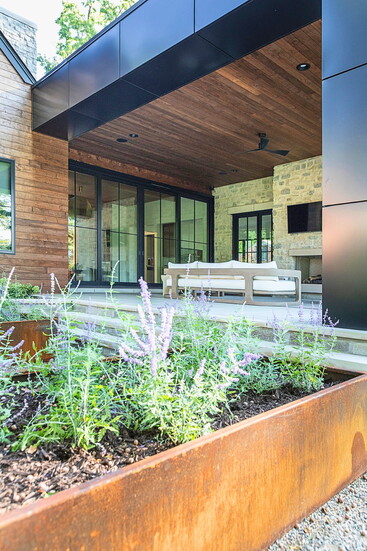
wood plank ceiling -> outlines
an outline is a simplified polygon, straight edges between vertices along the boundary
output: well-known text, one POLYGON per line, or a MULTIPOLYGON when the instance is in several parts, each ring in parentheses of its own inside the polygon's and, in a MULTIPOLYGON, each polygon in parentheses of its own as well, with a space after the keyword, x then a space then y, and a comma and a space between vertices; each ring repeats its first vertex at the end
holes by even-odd
POLYGON ((321 21, 318 21, 223 68, 130 113, 104 125, 70 142, 72 148, 192 182, 198 189, 272 176, 274 166, 314 156, 321 154, 321 21), (266 132, 270 142, 268 147, 272 149, 286 149, 290 151, 287 158, 264 152, 245 153, 258 146, 258 132, 266 132), (310 63, 311 68, 303 72, 296 70, 296 66, 304 62, 310 63), (128 138, 128 143, 115 142, 118 137, 128 138), (130 138, 131 133, 137 133, 139 138, 130 138))

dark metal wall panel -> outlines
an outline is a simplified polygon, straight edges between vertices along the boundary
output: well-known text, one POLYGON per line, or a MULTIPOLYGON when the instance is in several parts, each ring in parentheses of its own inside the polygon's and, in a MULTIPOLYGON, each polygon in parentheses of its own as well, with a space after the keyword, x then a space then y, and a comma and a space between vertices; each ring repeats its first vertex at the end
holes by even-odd
POLYGON ((323 213, 323 304, 333 318, 340 320, 340 326, 355 329, 367 330, 367 286, 366 282, 367 266, 367 202, 325 207, 323 213))
POLYGON ((52 119, 61 113, 67 110, 69 106, 69 66, 65 65, 56 72, 50 75, 45 81, 41 81, 33 90, 32 101, 33 99, 33 124, 34 128, 40 127, 44 123, 52 119))
POLYGON ((194 31, 194 0, 150 0, 139 7, 128 16, 120 22, 120 76, 125 75, 190 36, 194 31))
POLYGON ((326 78, 323 82, 323 153, 324 175, 323 192, 324 204, 329 206, 324 207, 323 232, 323 307, 340 320, 341 327, 367 330, 367 287, 366 283, 367 263, 367 143, 367 66, 359 66, 362 60, 367 61, 367 40, 365 30, 367 26, 367 5, 365 0, 323 0, 323 42, 326 78))
POLYGON ((73 106, 93 94, 115 81, 119 78, 119 30, 116 25, 82 51, 69 62, 69 79, 70 85, 69 106, 73 106))
POLYGON ((101 91, 88 98, 84 101, 74 107, 73 111, 91 117, 100 121, 107 122, 116 118, 124 114, 153 100, 157 97, 143 89, 135 86, 121 79, 120 79, 101 91), (108 96, 108 101, 105 100, 108 96))
POLYGON ((323 0, 323 77, 326 78, 359 65, 367 63, 367 0, 323 0))
POLYGON ((186 84, 204 75, 214 71, 232 60, 231 58, 195 34, 191 37, 165 52, 158 57, 140 67, 128 75, 125 76, 124 79, 156 95, 161 96, 186 84))
MULTIPOLYGON (((253 1, 243 2, 242 6, 202 29, 197 30, 198 34, 228 54, 237 59, 298 29, 320 18, 321 14, 321 0, 298 0, 296 10, 294 6, 294 0, 267 0, 265 1, 253 1)), ((197 12, 203 0, 197 0, 197 12)), ((204 6, 208 3, 204 0, 204 6)))
POLYGON ((197 31, 212 23, 221 17, 227 14, 232 10, 251 1, 249 0, 227 0, 224 2, 209 0, 195 0, 195 31, 197 31))
POLYGON ((325 205, 367 200, 367 65, 324 81, 323 86, 323 131, 324 177, 323 200, 325 205))
POLYGON ((67 141, 73 137, 78 136, 101 125, 101 121, 79 113, 73 110, 68 110, 39 127, 39 131, 47 135, 67 141))

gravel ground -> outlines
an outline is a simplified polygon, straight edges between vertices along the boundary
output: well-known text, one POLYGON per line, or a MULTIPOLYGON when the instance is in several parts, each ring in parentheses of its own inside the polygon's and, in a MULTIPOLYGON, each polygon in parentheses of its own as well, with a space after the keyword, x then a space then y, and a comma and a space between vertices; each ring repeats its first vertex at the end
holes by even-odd
POLYGON ((367 551, 367 473, 366 473, 334 497, 322 507, 297 525, 280 539, 267 549, 270 551, 367 551))

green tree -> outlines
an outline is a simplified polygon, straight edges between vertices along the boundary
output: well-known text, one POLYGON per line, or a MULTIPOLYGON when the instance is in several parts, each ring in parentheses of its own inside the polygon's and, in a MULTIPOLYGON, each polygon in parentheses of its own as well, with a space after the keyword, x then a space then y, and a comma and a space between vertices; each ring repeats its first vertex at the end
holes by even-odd
POLYGON ((56 48, 56 54, 52 59, 42 54, 38 56, 37 60, 46 72, 50 70, 82 45, 112 21, 136 2, 136 0, 83 0, 78 3, 74 1, 63 0, 61 15, 55 20, 59 27, 59 39, 56 48))

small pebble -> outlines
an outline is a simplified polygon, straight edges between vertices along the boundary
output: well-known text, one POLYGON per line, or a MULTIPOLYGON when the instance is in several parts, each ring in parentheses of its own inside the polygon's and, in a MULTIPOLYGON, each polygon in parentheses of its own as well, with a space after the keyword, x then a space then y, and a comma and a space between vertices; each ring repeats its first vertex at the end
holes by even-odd
POLYGON ((365 530, 361 530, 360 534, 362 535, 360 536, 366 537, 367 536, 367 532, 365 530))
POLYGON ((337 501, 339 503, 344 503, 344 501, 342 497, 340 496, 338 496, 337 501))
POLYGON ((138 440, 134 440, 133 443, 135 446, 138 446, 139 444, 138 440))

